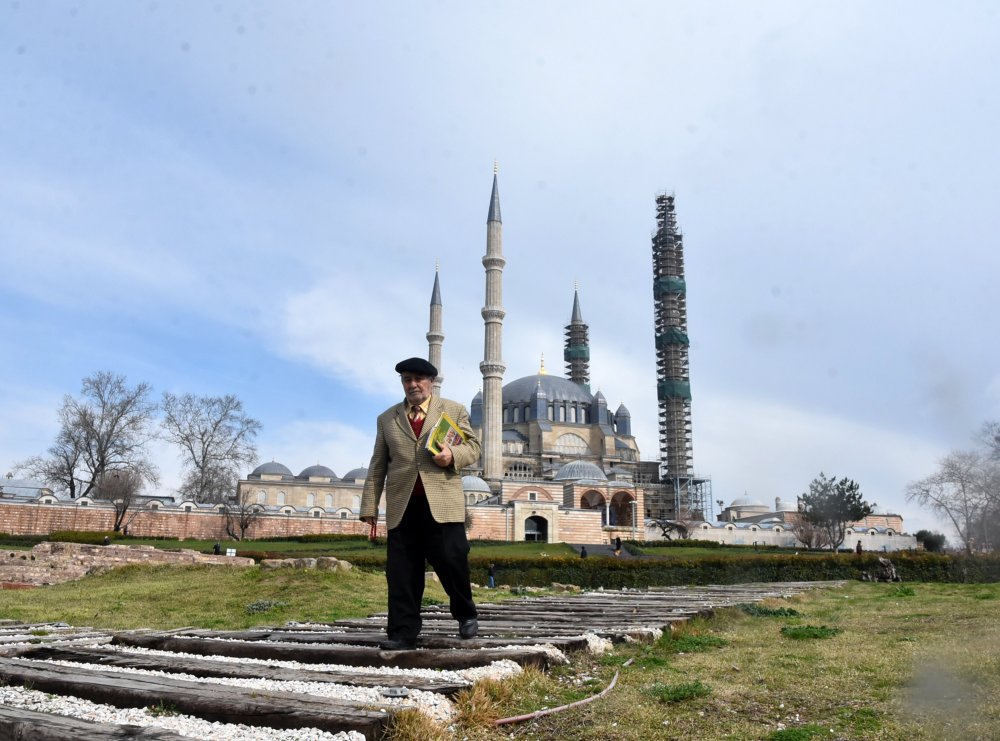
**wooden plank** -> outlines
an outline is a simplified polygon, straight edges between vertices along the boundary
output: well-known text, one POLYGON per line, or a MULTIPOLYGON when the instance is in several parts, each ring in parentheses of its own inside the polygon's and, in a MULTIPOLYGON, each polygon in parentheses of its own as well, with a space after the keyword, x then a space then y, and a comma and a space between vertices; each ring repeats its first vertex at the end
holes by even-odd
POLYGON ((523 666, 533 666, 543 670, 548 669, 548 661, 544 652, 527 649, 484 649, 480 650, 438 649, 402 651, 382 651, 377 648, 327 645, 304 645, 273 642, 250 642, 189 638, 164 637, 138 634, 119 634, 112 641, 112 645, 124 645, 193 654, 237 658, 275 659, 312 663, 328 663, 355 666, 372 666, 406 668, 463 669, 487 665, 497 660, 510 659, 523 666))
POLYGON ((172 656, 148 655, 102 649, 66 649, 54 647, 33 647, 17 654, 22 659, 68 661, 81 663, 189 674, 201 677, 259 678, 280 681, 299 681, 332 683, 364 687, 404 687, 450 695, 469 687, 470 683, 448 681, 439 679, 410 676, 355 672, 336 672, 289 668, 172 656))
POLYGON ((381 738, 389 718, 389 714, 371 711, 353 703, 284 692, 275 692, 213 684, 210 691, 201 683, 146 675, 96 671, 17 659, 0 659, 0 677, 9 684, 29 685, 36 690, 77 697, 121 707, 143 707, 164 704, 182 713, 213 721, 282 728, 300 728, 313 727, 330 732, 357 731, 372 740, 381 738))
POLYGON ((101 723, 54 714, 21 709, 0 705, 0 737, 6 741, 124 741, 128 740, 143 741, 183 741, 185 737, 160 728, 131 725, 117 725, 101 723))

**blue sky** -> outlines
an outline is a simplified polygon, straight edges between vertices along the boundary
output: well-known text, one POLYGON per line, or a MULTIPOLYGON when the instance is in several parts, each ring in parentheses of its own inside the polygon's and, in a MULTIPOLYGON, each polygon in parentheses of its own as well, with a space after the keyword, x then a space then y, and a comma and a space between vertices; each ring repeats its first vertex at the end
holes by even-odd
MULTIPOLYGON (((644 458, 658 452, 650 249, 656 192, 674 192, 688 260, 695 468, 714 479, 714 499, 795 497, 819 471, 858 479, 866 498, 905 516, 908 530, 944 525, 904 501, 905 484, 932 472, 940 455, 966 445, 983 421, 1000 417, 1000 352, 992 332, 998 312, 998 224, 1000 18, 994 3, 814 2, 623 3, 25 2, 0 6, 0 266, 0 328, 6 359, 0 366, 0 468, 44 451, 54 438, 59 401, 96 370, 109 369, 163 391, 237 395, 263 424, 259 453, 297 471, 319 461, 341 474, 369 460, 376 414, 401 395, 391 367, 401 357, 426 353, 427 305, 438 259, 445 310, 445 394, 468 403, 480 385, 485 224, 494 159, 498 160, 504 231, 505 381, 535 373, 543 353, 548 371, 562 374, 561 349, 576 283, 591 334, 593 380, 613 405, 627 404, 644 458)), ((179 481, 174 453, 156 448, 166 490, 179 481)))

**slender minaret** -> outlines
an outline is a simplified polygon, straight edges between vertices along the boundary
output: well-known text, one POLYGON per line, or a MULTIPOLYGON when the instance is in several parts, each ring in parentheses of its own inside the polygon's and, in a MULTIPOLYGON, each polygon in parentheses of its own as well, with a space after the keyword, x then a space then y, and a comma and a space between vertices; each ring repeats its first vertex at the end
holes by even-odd
POLYGON ((691 501, 699 493, 691 490, 692 451, 691 398, 689 367, 689 345, 687 321, 683 239, 677 226, 673 195, 662 194, 656 197, 657 215, 657 231, 652 238, 655 316, 655 342, 658 372, 657 392, 659 408, 661 481, 673 488, 675 509, 678 513, 685 509, 705 509, 704 503, 691 501))
POLYGON ((480 366, 483 378, 483 401, 482 450, 483 478, 496 492, 500 487, 503 473, 501 452, 502 420, 502 380, 505 368, 502 358, 502 325, 505 313, 502 307, 502 271, 505 265, 505 260, 502 254, 502 228, 498 190, 497 167, 495 162, 492 192, 487 221, 487 240, 486 253, 482 260, 486 275, 485 302, 482 312, 485 328, 484 359, 480 366))
POLYGON ((579 301, 578 288, 574 286, 574 300, 570 324, 565 327, 566 334, 565 338, 564 359, 566 363, 566 371, 568 379, 589 391, 589 327, 583 320, 579 301))
POLYGON ((440 398, 440 391, 444 378, 441 373, 442 345, 444 340, 442 310, 443 310, 440 291, 439 278, 439 266, 436 265, 435 276, 430 304, 429 330, 426 335, 428 343, 428 361, 438 369, 438 374, 433 383, 433 396, 440 398))

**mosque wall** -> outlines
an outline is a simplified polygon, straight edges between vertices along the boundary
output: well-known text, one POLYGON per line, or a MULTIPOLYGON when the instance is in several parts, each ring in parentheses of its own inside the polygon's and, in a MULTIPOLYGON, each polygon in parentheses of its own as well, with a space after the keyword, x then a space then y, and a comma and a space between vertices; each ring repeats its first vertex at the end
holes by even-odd
MULTIPOLYGON (((0 502, 0 520, 3 532, 18 535, 45 535, 58 531, 87 531, 108 532, 114 528, 114 508, 101 501, 82 506, 77 501, 53 504, 0 502)), ((168 537, 215 540, 228 540, 223 517, 216 509, 199 509, 194 507, 188 512, 184 505, 174 507, 146 508, 138 512, 128 525, 129 535, 140 537, 168 537)), ((247 534, 249 538, 261 538, 311 534, 367 534, 368 526, 353 518, 345 519, 329 516, 316 517, 306 513, 289 515, 277 513, 267 513, 260 516, 251 526, 247 534)), ((380 527, 380 535, 384 536, 384 522, 380 527)))

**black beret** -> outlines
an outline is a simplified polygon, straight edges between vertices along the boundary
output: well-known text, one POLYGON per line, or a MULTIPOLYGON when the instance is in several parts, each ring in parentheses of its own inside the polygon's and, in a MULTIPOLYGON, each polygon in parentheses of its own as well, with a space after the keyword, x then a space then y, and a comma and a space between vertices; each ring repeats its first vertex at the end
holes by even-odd
POLYGON ((407 373, 433 378, 437 376, 437 370, 434 365, 422 358, 417 357, 414 357, 401 361, 395 366, 395 371, 400 374, 407 373))

